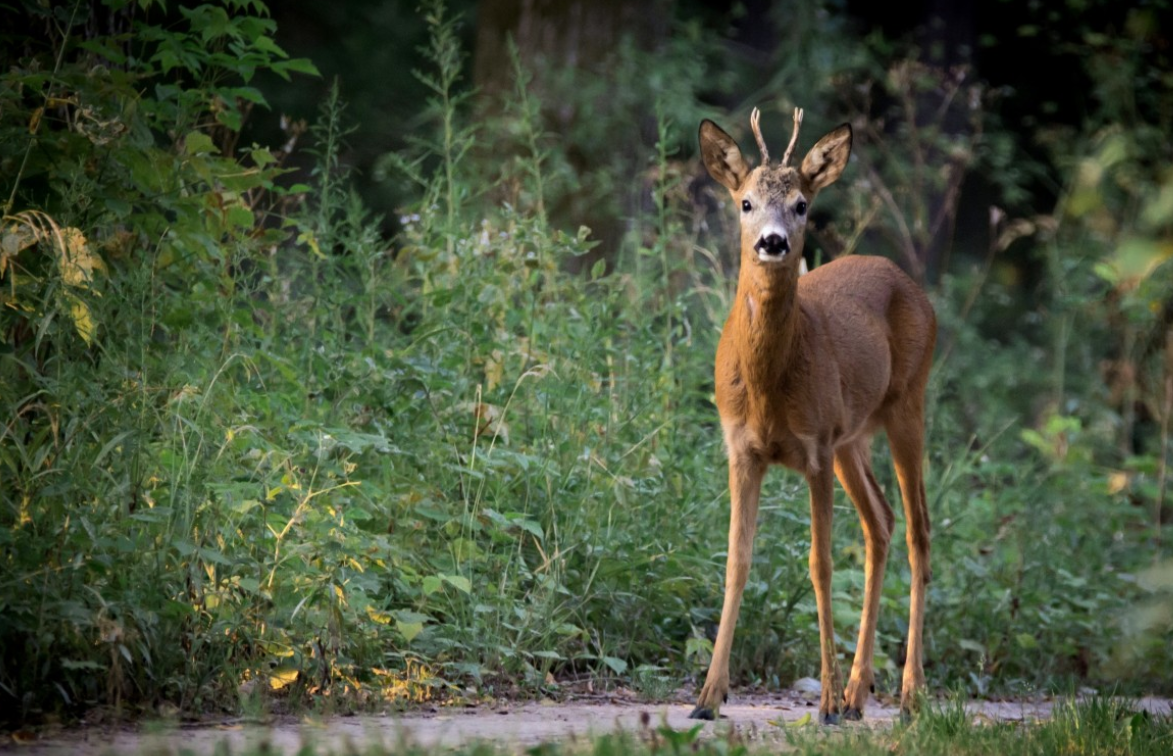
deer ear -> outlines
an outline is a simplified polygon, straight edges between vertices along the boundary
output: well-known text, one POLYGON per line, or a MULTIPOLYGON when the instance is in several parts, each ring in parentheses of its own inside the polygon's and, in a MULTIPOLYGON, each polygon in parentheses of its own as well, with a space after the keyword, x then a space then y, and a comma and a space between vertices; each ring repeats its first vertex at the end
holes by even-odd
POLYGON ((812 191, 818 192, 838 179, 845 167, 850 155, 852 140, 852 130, 850 124, 843 124, 821 138, 811 149, 803 160, 801 171, 812 191))
POLYGON ((703 161, 709 173, 714 179, 732 192, 736 192, 742 187, 751 171, 735 141, 712 121, 707 119, 700 124, 699 139, 703 161))

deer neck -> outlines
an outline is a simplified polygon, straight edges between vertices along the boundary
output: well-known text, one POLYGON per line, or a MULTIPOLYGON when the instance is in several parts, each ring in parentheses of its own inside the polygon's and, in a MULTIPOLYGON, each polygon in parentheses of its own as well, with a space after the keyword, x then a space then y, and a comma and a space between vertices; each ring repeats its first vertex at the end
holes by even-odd
POLYGON ((800 342, 801 316, 798 300, 797 284, 798 270, 790 266, 777 270, 762 269, 755 265, 743 265, 738 284, 736 308, 738 319, 740 361, 750 382, 773 385, 783 378, 800 342))

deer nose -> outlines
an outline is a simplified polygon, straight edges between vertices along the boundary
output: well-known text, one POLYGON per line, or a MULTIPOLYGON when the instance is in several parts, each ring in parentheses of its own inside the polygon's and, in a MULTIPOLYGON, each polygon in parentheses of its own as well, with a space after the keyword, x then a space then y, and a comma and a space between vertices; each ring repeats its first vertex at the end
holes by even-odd
POLYGON ((789 250, 788 240, 784 237, 776 233, 761 237, 755 245, 754 248, 759 254, 764 253, 771 256, 778 256, 785 255, 789 250))

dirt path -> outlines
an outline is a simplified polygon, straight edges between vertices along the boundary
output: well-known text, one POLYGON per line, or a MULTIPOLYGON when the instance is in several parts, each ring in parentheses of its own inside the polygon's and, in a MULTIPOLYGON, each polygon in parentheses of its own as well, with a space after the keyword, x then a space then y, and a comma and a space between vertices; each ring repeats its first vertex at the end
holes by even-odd
MULTIPOLYGON (((267 753, 293 754, 306 744, 313 745, 319 755, 364 751, 376 745, 412 744, 428 748, 457 746, 477 741, 523 746, 554 740, 566 740, 617 731, 639 732, 647 721, 654 728, 665 722, 675 730, 686 730, 699 723, 687 718, 692 703, 645 703, 620 695, 585 701, 504 704, 496 707, 444 708, 432 712, 401 715, 338 717, 314 722, 286 720, 267 725, 205 724, 167 729, 154 733, 121 731, 83 731, 23 745, 0 744, 0 750, 18 749, 21 754, 44 756, 119 754, 154 754, 189 753, 197 756, 210 755, 226 746, 231 754, 268 745, 267 753)), ((703 725, 706 735, 735 726, 748 740, 780 738, 782 724, 816 716, 815 706, 799 692, 787 691, 778 694, 742 697, 722 708, 723 720, 703 725)), ((1052 701, 1030 702, 974 702, 967 707, 976 715, 999 721, 1029 721, 1051 715, 1052 701)), ((897 708, 871 703, 865 723, 845 726, 888 726, 898 714, 897 708)), ((1169 699, 1136 700, 1136 708, 1167 716, 1173 711, 1169 699)))

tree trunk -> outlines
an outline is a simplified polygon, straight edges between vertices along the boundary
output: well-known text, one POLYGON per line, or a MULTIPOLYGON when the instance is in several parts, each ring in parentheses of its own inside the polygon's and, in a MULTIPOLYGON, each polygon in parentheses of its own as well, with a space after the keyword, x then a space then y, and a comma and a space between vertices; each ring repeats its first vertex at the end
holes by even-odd
MULTIPOLYGON (((527 93, 540 103, 542 131, 555 137, 549 141, 557 159, 569 168, 574 178, 558 195, 546 198, 549 219, 557 228, 589 227, 599 245, 589 254, 562 262, 571 270, 588 269, 600 257, 612 262, 625 236, 625 218, 633 215, 632 197, 639 192, 627 191, 639 180, 632 167, 644 165, 655 135, 655 101, 651 96, 633 105, 631 97, 616 96, 639 82, 619 81, 619 66, 625 62, 624 55, 654 50, 667 36, 670 25, 672 0, 650 0, 638 3, 616 0, 479 0, 473 77, 480 94, 481 117, 488 118, 501 113, 503 100, 511 96, 516 85, 508 50, 510 37, 517 46, 521 64, 532 76, 527 93), (616 176, 616 185, 603 185, 598 178, 609 174, 616 176)), ((490 146, 501 157, 502 144, 490 146)))

